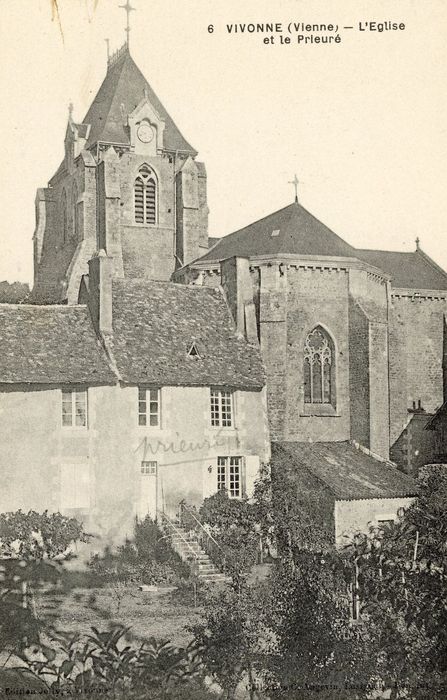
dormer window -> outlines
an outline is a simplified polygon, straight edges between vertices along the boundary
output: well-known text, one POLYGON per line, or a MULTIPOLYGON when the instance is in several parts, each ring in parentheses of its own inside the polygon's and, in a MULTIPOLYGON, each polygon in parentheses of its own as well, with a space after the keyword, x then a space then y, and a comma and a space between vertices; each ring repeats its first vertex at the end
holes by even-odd
POLYGON ((187 355, 196 359, 201 359, 201 357, 197 344, 193 341, 188 350, 187 355))
POLYGON ((157 221, 157 182, 155 174, 147 164, 143 164, 139 169, 139 173, 134 184, 134 213, 135 223, 140 224, 155 224, 157 221))

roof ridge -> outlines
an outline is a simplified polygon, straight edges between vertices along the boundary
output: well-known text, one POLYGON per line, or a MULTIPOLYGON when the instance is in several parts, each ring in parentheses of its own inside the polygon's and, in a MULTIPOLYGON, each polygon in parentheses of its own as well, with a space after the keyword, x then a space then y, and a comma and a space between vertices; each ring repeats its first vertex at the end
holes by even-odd
POLYGON ((442 274, 447 278, 447 272, 442 268, 424 251, 423 251, 419 246, 415 252, 415 255, 419 255, 434 269, 442 274))
POLYGON ((395 253, 400 255, 404 254, 405 255, 415 255, 417 251, 401 251, 382 249, 369 249, 355 248, 356 251, 361 252, 367 252, 388 253, 395 253))
POLYGON ((186 290, 205 290, 209 293, 215 293, 219 291, 217 287, 208 287, 203 285, 185 284, 174 281, 166 280, 153 280, 146 278, 114 278, 111 284, 120 284, 124 286, 137 286, 138 284, 151 285, 156 287, 163 286, 177 289, 181 288, 186 290))
POLYGON ((86 304, 72 304, 74 305, 56 303, 58 304, 44 304, 22 303, 16 303, 0 302, 0 309, 4 307, 18 308, 23 309, 23 308, 42 309, 82 309, 84 310, 88 308, 86 304))

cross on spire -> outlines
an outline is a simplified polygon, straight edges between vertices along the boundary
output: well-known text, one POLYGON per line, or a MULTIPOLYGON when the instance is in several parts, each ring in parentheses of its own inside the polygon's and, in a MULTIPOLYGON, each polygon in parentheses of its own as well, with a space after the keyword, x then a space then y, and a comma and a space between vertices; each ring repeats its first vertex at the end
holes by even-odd
POLYGON ((299 180, 296 174, 294 175, 294 179, 288 183, 294 185, 295 191, 295 202, 298 203, 298 190, 299 180))
POLYGON ((125 29, 127 36, 127 41, 126 39, 127 46, 129 49, 130 31, 130 13, 136 9, 130 5, 130 0, 126 0, 125 4, 118 6, 121 8, 125 10, 126 11, 127 19, 126 29, 125 29))

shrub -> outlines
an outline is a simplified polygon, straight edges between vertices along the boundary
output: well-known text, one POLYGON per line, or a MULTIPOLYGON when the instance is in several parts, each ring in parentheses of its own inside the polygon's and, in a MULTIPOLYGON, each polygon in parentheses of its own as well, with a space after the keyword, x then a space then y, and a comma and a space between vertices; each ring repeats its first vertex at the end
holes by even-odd
POLYGON ((102 582, 110 582, 115 580, 135 582, 149 585, 166 584, 175 584, 189 576, 189 568, 174 551, 166 538, 155 523, 148 516, 142 521, 135 520, 134 540, 128 540, 114 552, 107 547, 102 555, 93 555, 89 563, 91 571, 102 582))
POLYGON ((84 637, 76 635, 53 637, 47 645, 40 645, 38 658, 26 651, 21 656, 24 667, 12 669, 23 678, 39 680, 41 692, 68 697, 90 698, 106 695, 111 698, 145 700, 201 698, 210 698, 203 684, 203 666, 198 645, 191 645, 186 648, 177 648, 167 642, 160 642, 152 639, 134 648, 129 630, 121 626, 113 626, 110 631, 102 632, 92 626, 92 633, 84 637))
POLYGON ((62 572, 62 561, 71 557, 71 545, 78 541, 87 542, 90 538, 77 520, 55 513, 30 511, 26 513, 19 511, 0 514, 0 555, 2 562, 0 569, 0 649, 19 651, 30 642, 37 643, 44 623, 34 614, 34 597, 33 592, 36 588, 49 584, 54 585, 60 580, 62 572))

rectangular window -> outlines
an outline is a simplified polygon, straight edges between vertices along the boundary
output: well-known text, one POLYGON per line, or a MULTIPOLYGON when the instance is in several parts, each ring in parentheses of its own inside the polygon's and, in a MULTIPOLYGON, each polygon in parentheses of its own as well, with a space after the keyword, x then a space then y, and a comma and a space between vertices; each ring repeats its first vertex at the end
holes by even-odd
POLYGON ((211 425, 217 427, 232 427, 232 392, 228 390, 210 389, 211 409, 211 425))
POLYGON ((157 462, 155 461, 142 461, 141 464, 141 473, 145 475, 156 475, 157 469, 157 462))
POLYGON ((62 389, 62 427, 70 427, 87 428, 87 389, 70 389, 62 389))
POLYGON ((230 498, 240 498, 242 494, 242 457, 217 457, 217 489, 220 490, 226 489, 227 492, 230 498))
POLYGON ((138 387, 138 426, 145 426, 156 427, 160 425, 160 388, 138 387))

